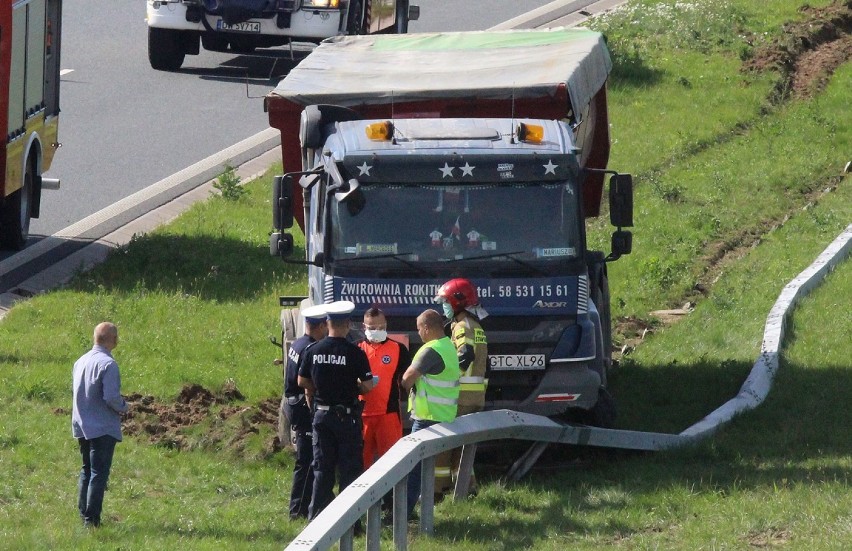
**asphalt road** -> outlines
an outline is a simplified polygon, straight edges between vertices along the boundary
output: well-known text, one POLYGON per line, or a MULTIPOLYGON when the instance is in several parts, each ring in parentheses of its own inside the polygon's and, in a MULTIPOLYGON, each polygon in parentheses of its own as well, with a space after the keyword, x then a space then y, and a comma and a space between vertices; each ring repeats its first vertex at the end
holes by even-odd
MULTIPOLYGON (((66 227, 115 202, 268 127, 268 121, 262 107, 262 96, 274 87, 294 64, 283 49, 268 50, 252 56, 225 54, 203 51, 199 56, 188 56, 181 71, 170 73, 151 70, 147 58, 147 32, 144 0, 64 2, 61 94, 60 149, 47 176, 62 179, 62 189, 44 193, 41 218, 32 220, 30 243, 66 227)), ((481 30, 548 3, 549 0, 415 0, 421 7, 421 20, 411 23, 410 32, 481 30)))

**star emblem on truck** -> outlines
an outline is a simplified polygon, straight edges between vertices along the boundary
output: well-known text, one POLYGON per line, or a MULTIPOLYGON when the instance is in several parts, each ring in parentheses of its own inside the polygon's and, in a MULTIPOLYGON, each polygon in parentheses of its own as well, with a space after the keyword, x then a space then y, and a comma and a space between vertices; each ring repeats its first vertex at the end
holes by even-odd
POLYGON ((544 164, 543 166, 545 170, 545 175, 550 174, 556 175, 555 174, 555 169, 556 169, 558 165, 553 164, 551 160, 549 159, 547 164, 544 164))
POLYGON ((460 167, 459 167, 462 172, 462 177, 466 176, 473 176, 473 171, 476 167, 470 165, 466 162, 464 166, 460 167))
POLYGON ((442 178, 451 177, 453 177, 453 171, 456 167, 450 167, 446 161, 444 167, 438 169, 442 172, 442 178))
POLYGON ((365 162, 363 162, 363 164, 359 166, 355 167, 359 169, 359 176, 370 176, 370 171, 373 167, 365 162))

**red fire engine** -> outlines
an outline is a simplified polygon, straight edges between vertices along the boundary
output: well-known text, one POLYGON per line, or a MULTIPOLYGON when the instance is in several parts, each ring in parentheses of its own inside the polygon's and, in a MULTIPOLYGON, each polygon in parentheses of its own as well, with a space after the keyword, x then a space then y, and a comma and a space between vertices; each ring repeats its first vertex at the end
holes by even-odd
POLYGON ((42 189, 57 189, 60 181, 41 177, 49 168, 57 146, 59 102, 60 38, 62 0, 1 0, 0 5, 0 127, 7 127, 7 138, 2 141, 2 153, 0 157, 0 173, 4 175, 0 185, 0 248, 23 249, 28 237, 31 218, 39 216, 42 189))

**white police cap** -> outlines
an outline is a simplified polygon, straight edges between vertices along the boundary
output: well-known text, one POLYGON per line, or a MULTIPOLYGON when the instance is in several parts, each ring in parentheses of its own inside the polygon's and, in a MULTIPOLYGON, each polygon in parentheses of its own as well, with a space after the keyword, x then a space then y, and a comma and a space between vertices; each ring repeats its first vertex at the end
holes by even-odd
POLYGON ((355 309, 355 304, 350 301, 336 301, 327 305, 326 312, 329 320, 339 320, 348 318, 355 309))
POLYGON ((320 323, 325 321, 327 313, 327 305, 314 305, 302 310, 301 314, 305 321, 314 324, 320 323))

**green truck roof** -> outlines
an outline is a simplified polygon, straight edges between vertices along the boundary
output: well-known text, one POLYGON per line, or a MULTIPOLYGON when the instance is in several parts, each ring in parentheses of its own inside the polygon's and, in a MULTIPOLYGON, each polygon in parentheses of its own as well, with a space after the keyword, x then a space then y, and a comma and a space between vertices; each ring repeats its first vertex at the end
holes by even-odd
POLYGON ((573 111, 579 114, 605 83, 612 66, 608 51, 600 33, 583 29, 553 28, 555 29, 432 33, 396 35, 342 36, 325 40, 287 75, 271 93, 303 106, 326 103, 347 106, 447 98, 508 99, 556 97, 560 87, 566 87, 573 111))

